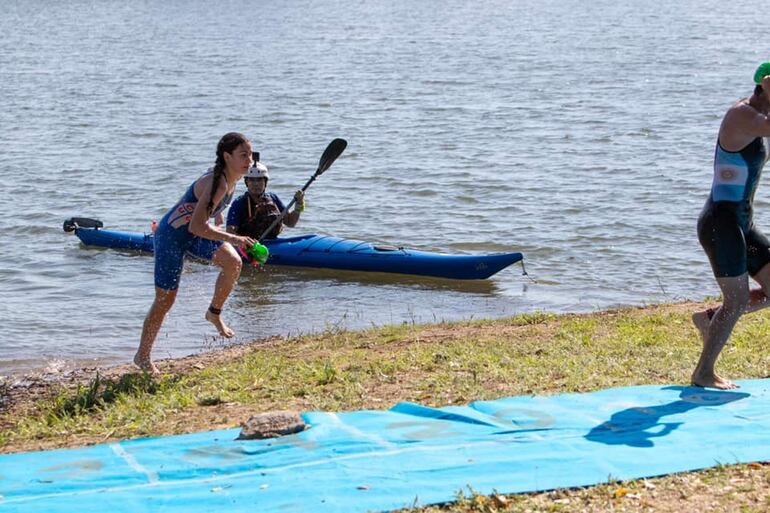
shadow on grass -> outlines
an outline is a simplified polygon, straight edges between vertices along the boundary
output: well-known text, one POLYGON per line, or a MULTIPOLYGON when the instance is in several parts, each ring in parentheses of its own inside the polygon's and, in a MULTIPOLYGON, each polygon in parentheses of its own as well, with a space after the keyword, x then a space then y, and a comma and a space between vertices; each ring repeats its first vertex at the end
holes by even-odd
POLYGON ((98 374, 88 385, 78 385, 77 390, 64 392, 54 399, 46 414, 49 422, 69 417, 73 417, 93 412, 115 402, 121 397, 130 396, 136 397, 144 395, 155 395, 161 387, 166 386, 179 378, 171 377, 157 379, 147 372, 123 374, 118 380, 106 379, 98 374))

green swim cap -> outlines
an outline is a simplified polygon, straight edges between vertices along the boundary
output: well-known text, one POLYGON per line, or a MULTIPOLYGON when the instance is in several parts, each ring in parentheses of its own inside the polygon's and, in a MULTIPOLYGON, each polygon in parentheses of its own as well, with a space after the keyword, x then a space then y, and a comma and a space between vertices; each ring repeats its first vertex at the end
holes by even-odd
POLYGON ((754 80, 755 84, 760 85, 762 84, 762 80, 764 76, 770 75, 770 60, 769 62, 765 62, 759 65, 754 75, 754 80))

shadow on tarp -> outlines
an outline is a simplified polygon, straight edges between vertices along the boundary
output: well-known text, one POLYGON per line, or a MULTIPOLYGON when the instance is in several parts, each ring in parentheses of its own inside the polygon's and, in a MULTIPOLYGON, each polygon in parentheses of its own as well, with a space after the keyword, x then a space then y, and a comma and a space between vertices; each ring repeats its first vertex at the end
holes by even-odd
POLYGON ((640 386, 600 390, 593 393, 511 397, 437 409, 413 403, 399 403, 389 411, 307 412, 302 415, 310 430, 272 440, 236 441, 239 429, 232 429, 125 441, 76 449, 0 455, 0 510, 22 513, 88 511, 190 513, 209 511, 246 512, 335 512, 378 511, 454 501, 458 492, 471 486, 476 493, 518 493, 605 483, 610 479, 632 479, 700 469, 720 464, 770 460, 770 380, 747 380, 740 391, 718 391, 676 386, 640 386))
POLYGON ((606 444, 624 444, 635 447, 651 447, 655 444, 652 439, 665 436, 681 426, 685 422, 661 422, 662 417, 677 415, 699 407, 721 405, 747 398, 751 395, 745 392, 713 390, 708 390, 698 387, 669 386, 663 389, 668 390, 680 390, 680 400, 660 405, 636 406, 625 409, 613 414, 609 420, 594 428, 586 435, 586 439, 606 444))

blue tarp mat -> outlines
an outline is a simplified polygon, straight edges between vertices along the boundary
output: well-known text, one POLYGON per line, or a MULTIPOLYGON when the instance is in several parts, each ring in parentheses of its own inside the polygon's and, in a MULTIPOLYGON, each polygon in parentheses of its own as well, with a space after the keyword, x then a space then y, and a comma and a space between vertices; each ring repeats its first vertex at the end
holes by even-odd
POLYGON ((452 501, 460 490, 472 489, 483 494, 524 492, 596 484, 610 480, 648 477, 724 464, 770 460, 770 380, 748 380, 736 391, 718 391, 678 386, 644 386, 610 389, 592 393, 510 398, 475 402, 465 407, 430 408, 410 403, 400 403, 390 410, 337 413, 311 412, 302 415, 311 428, 297 435, 262 441, 235 441, 237 429, 120 442, 79 449, 0 455, 0 511, 33 512, 107 511, 113 513, 144 511, 163 512, 331 512, 374 511, 452 501))

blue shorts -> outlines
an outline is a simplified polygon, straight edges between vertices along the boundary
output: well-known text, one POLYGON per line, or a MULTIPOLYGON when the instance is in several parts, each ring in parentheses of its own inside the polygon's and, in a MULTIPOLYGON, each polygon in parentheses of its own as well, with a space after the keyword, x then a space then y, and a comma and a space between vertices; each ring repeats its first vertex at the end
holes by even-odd
POLYGON ((206 239, 188 234, 186 226, 175 230, 165 223, 160 223, 154 237, 155 269, 155 286, 167 290, 174 290, 178 288, 185 255, 200 259, 211 261, 216 250, 222 246, 223 241, 218 241, 206 239))

